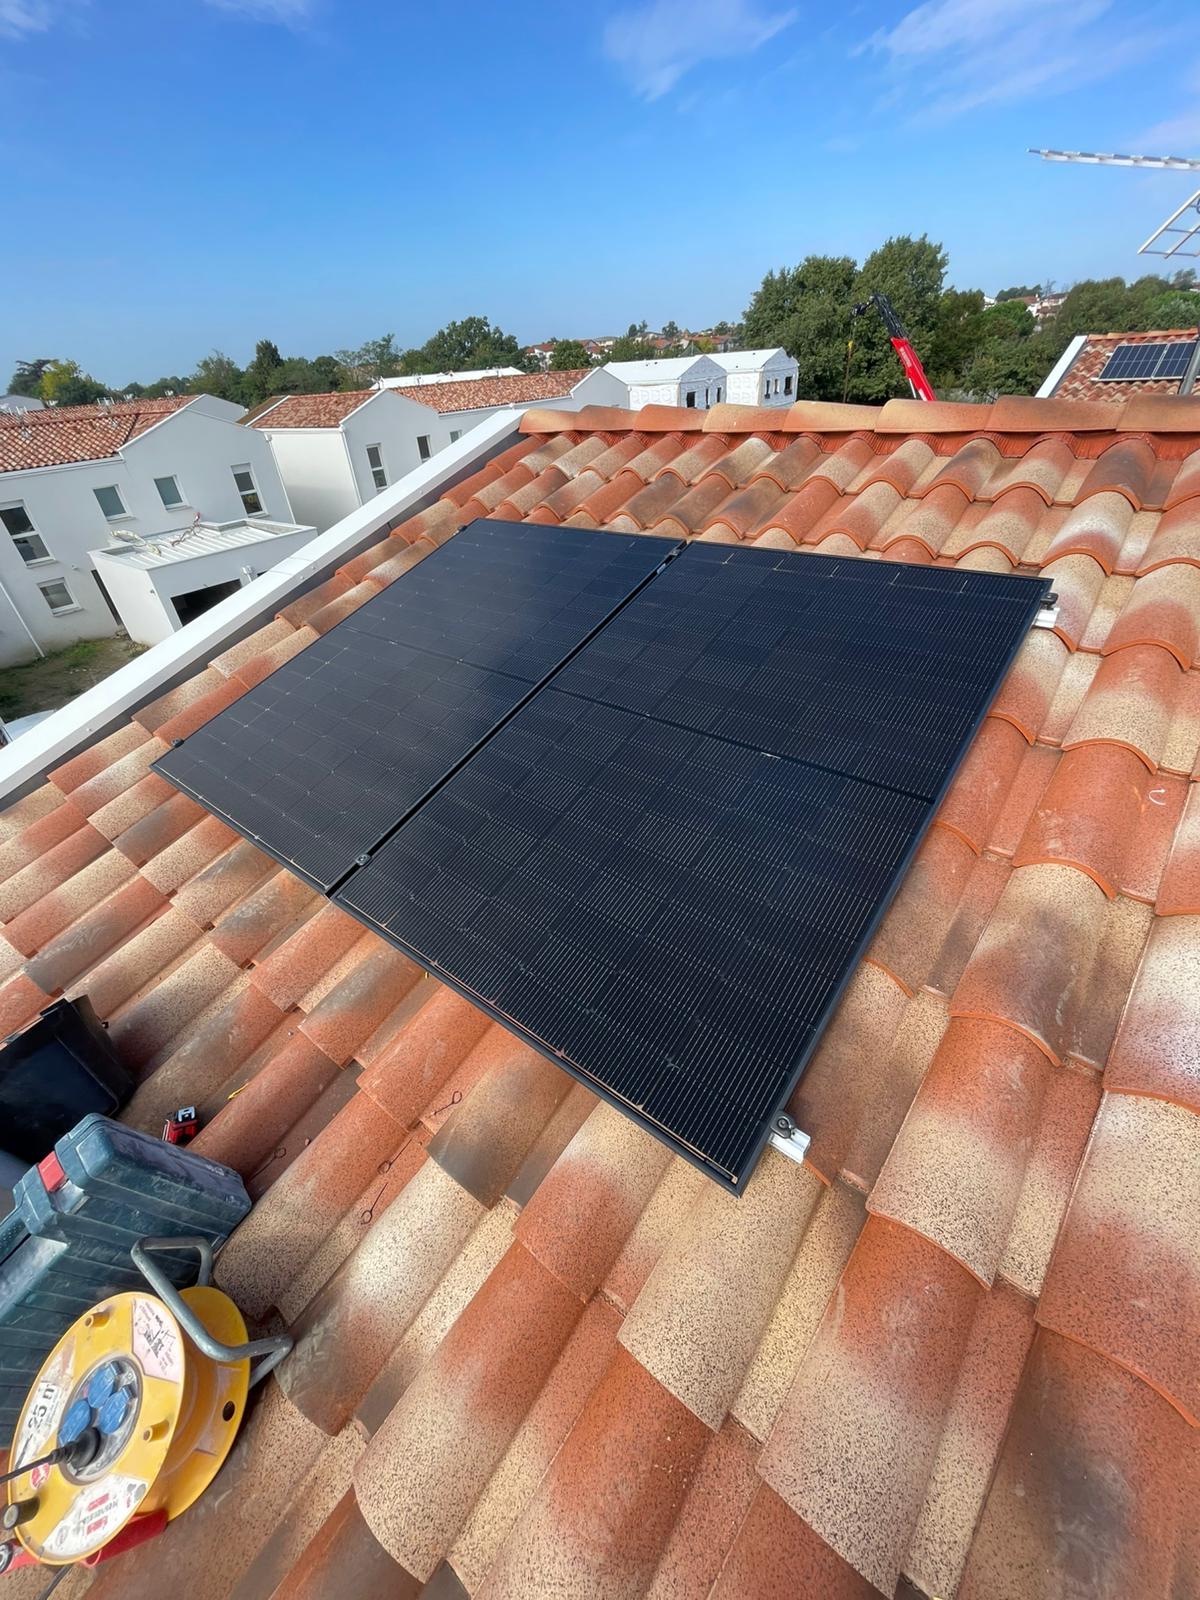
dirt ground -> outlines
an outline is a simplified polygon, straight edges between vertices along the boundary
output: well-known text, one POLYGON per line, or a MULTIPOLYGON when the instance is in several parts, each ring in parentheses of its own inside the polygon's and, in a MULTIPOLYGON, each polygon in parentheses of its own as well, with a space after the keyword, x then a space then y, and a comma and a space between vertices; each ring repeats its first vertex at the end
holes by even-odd
POLYGON ((81 641, 65 649, 24 665, 0 669, 0 717, 7 721, 37 712, 57 709, 141 653, 146 648, 123 636, 81 641))

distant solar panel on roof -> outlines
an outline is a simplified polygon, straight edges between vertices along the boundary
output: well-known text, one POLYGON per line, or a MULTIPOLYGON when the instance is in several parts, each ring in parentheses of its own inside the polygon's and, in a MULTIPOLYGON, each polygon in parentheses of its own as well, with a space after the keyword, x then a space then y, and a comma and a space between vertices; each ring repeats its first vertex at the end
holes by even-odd
POLYGON ((324 892, 329 890, 550 674, 676 547, 675 541, 479 520, 309 646, 155 763, 156 770, 324 892))
POLYGON ((1195 339, 1188 341, 1179 341, 1163 343, 1122 343, 1113 351, 1099 376, 1101 381, 1134 381, 1154 379, 1183 378, 1197 344, 1195 339))
POLYGON ((853 969, 1049 586, 1013 576, 691 545, 643 588, 341 887, 337 900, 731 1189, 741 1188, 853 969))

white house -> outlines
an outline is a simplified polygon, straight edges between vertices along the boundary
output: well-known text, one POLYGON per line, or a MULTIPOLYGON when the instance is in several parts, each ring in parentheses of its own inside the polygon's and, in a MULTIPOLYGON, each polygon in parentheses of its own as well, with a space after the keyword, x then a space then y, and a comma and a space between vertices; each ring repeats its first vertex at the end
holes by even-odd
MULTIPOLYGON (((483 421, 502 411, 521 411, 535 404, 561 410, 580 410, 584 405, 628 406, 628 389, 601 367, 526 374, 516 373, 463 377, 450 381, 422 382, 419 391, 420 403, 437 411, 446 432, 445 442, 449 444, 483 421)), ((419 396, 412 391, 406 397, 414 402, 419 396)))
MULTIPOLYGON (((108 636, 126 621, 99 578, 93 552, 121 541, 176 535, 200 519, 219 524, 263 519, 295 529, 290 503, 266 440, 237 426, 243 408, 202 394, 0 415, 0 665, 16 663, 86 638, 108 636)), ((220 592, 207 598, 212 604, 246 564, 231 553, 205 580, 220 592)), ((205 607, 202 593, 191 602, 190 614, 205 607)))
POLYGON ((466 381, 488 378, 521 375, 521 369, 511 366, 499 366, 483 369, 461 369, 428 374, 417 374, 378 379, 375 388, 407 388, 440 383, 466 381))
POLYGON ((291 555, 315 536, 315 528, 257 518, 217 523, 198 522, 164 537, 147 539, 132 537, 92 553, 96 570, 132 638, 141 644, 154 644, 291 555))
POLYGON ((797 396, 798 362, 781 347, 770 349, 748 350, 714 354, 711 359, 723 369, 727 377, 725 398, 728 402, 764 407, 787 407, 795 402, 797 396))
POLYGON ((726 371, 714 356, 698 355, 683 357, 610 362, 599 370, 615 379, 623 386, 625 397, 621 401, 607 400, 601 403, 637 408, 651 403, 705 409, 726 399, 728 383, 726 371))
POLYGON ((322 531, 365 503, 449 443, 452 435, 435 407, 391 389, 368 390, 282 397, 268 402, 244 418, 244 431, 265 441, 272 453, 297 516, 322 531))

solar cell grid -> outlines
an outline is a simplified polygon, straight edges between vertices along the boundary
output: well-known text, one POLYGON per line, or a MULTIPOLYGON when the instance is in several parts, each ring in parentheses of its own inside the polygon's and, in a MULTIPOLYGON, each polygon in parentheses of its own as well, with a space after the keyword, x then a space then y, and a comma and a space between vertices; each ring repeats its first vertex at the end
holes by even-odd
POLYGON ((159 772, 326 892, 489 734, 676 548, 674 541, 582 532, 570 537, 534 525, 479 521, 467 528, 397 583, 381 592, 154 764, 159 772))
POLYGON ((1102 381, 1137 381, 1158 378, 1180 378, 1185 374, 1196 345, 1196 340, 1162 343, 1127 343, 1118 345, 1112 353, 1100 374, 1102 381))

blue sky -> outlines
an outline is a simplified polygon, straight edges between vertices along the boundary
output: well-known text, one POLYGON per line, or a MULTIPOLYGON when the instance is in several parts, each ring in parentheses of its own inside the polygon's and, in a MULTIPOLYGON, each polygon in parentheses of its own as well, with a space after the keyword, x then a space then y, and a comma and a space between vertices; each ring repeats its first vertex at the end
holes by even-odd
POLYGON ((938 0, 834 6, 771 0, 628 0, 611 6, 526 0, 392 5, 376 0, 0 0, 0 211, 9 225, 0 313, 0 384, 18 357, 72 356, 109 384, 187 371, 213 346, 244 361, 264 335, 288 353, 313 355, 390 330, 409 345, 455 316, 484 313, 524 339, 618 331, 634 318, 699 325, 739 314, 765 271, 814 251, 863 255, 891 232, 927 232, 948 247, 955 284, 984 287, 1148 270, 1135 247, 1191 191, 1187 175, 1047 165, 1023 153, 1028 145, 1200 154, 1200 45, 1182 7, 1139 0, 938 0))

